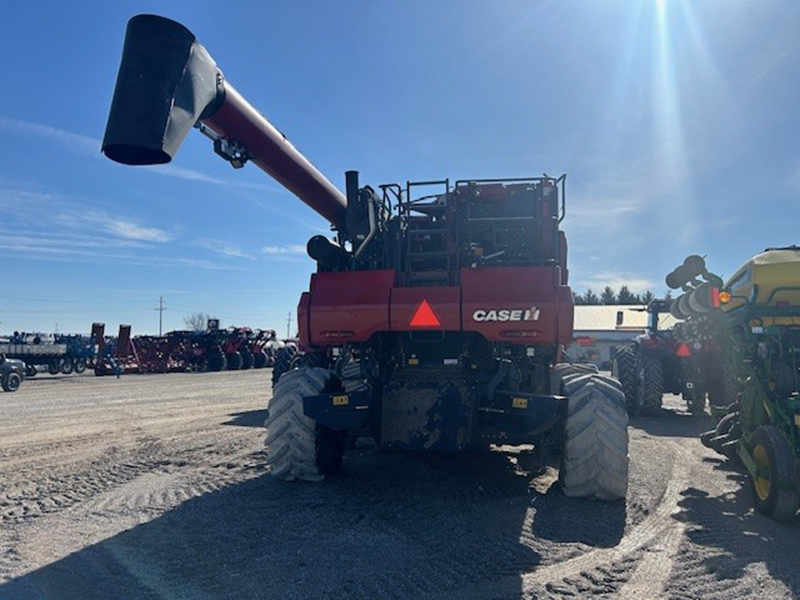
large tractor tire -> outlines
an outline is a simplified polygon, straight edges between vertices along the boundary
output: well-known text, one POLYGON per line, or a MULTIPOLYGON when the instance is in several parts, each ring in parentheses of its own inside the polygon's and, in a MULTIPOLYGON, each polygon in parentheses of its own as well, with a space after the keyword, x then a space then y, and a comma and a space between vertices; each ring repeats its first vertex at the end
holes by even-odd
POLYGON ((205 370, 212 372, 216 372, 226 370, 227 366, 227 361, 226 357, 222 352, 216 351, 211 351, 208 355, 205 361, 205 370))
POLYGON ((568 395, 568 413, 564 429, 564 448, 558 482, 566 496, 607 500, 617 500, 625 497, 627 492, 629 463, 628 452, 628 418, 624 393, 621 384, 613 378, 575 368, 571 365, 562 368, 555 367, 554 373, 558 386, 555 391, 568 395))
POLYGON ((87 363, 86 358, 80 357, 75 359, 73 364, 74 368, 74 372, 77 374, 81 374, 85 372, 87 367, 87 363))
POLYGON ((226 354, 227 366, 227 370, 240 370, 242 367, 243 359, 241 353, 237 351, 238 352, 234 352, 226 354))
POLYGON ((268 405, 268 415, 266 421, 266 461, 272 476, 287 481, 299 480, 310 481, 319 481, 341 469, 344 450, 343 435, 320 425, 303 414, 303 397, 322 394, 331 387, 335 377, 334 373, 326 369, 313 367, 301 367, 284 373, 274 388, 272 397, 268 405))
POLYGON ((298 352, 296 345, 288 344, 278 350, 276 355, 272 373, 272 384, 274 389, 281 376, 291 368, 291 364, 298 352))
POLYGON ((630 346, 621 346, 617 348, 615 356, 612 362, 612 375, 620 381, 625 396, 627 409, 629 415, 635 415, 638 411, 639 407, 637 401, 637 360, 635 350, 630 346))
POLYGON ((240 351, 242 359, 241 370, 247 370, 253 368, 254 364, 254 356, 249 349, 244 349, 240 351))
POLYGON ((268 363, 268 358, 266 354, 262 350, 261 352, 257 352, 253 354, 253 368, 257 369, 261 369, 266 367, 268 363))
POLYGON ((2 387, 4 391, 9 392, 16 392, 19 388, 21 384, 22 380, 21 376, 15 372, 8 372, 2 381, 2 387))
POLYGON ((640 353, 637 368, 637 401, 638 409, 641 413, 651 415, 657 414, 661 410, 664 391, 664 381, 663 366, 660 359, 649 355, 645 353, 640 353))
POLYGON ((711 407, 712 415, 724 414, 728 411, 728 407, 738 405, 739 399, 739 389, 734 375, 727 363, 723 360, 718 360, 712 371, 714 376, 708 387, 708 399, 711 407))
POLYGON ((771 425, 762 425, 756 429, 751 440, 752 454, 757 471, 755 477, 751 477, 751 484, 756 507, 760 512, 776 520, 792 520, 800 507, 800 492, 797 487, 800 483, 797 479, 800 475, 795 472, 795 457, 790 444, 778 428, 771 425))

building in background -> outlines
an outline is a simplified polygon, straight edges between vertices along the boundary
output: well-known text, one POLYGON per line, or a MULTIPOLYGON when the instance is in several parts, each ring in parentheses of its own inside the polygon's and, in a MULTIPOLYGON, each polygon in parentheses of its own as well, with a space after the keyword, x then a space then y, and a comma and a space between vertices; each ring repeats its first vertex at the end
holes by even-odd
MULTIPOLYGON (((649 315, 643 306, 635 305, 575 305, 573 341, 567 349, 567 356, 570 361, 592 363, 604 370, 609 370, 616 347, 633 339, 647 330, 649 315)), ((670 314, 660 314, 658 329, 671 329, 675 320, 670 314)))

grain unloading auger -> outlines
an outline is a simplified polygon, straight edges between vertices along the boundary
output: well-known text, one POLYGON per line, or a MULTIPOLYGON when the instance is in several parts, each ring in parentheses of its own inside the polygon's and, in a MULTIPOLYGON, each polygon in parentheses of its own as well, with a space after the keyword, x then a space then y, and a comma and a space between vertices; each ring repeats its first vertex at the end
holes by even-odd
POLYGON ((335 240, 315 235, 306 248, 318 267, 297 309, 301 352, 276 382, 267 412, 267 459, 274 477, 315 480, 340 470, 346 440, 365 435, 388 448, 454 451, 502 445, 533 445, 535 458, 560 457, 560 484, 567 495, 612 500, 626 495, 628 471, 627 417, 620 384, 586 366, 559 364, 561 349, 572 337, 573 304, 566 265, 567 243, 559 225, 564 215, 565 176, 511 179, 411 182, 361 188, 357 171, 346 172, 343 195, 226 81, 210 55, 184 26, 160 17, 138 16, 130 21, 103 148, 108 158, 131 165, 169 163, 193 126, 214 140, 214 150, 236 168, 253 161, 329 221, 336 231, 335 240))

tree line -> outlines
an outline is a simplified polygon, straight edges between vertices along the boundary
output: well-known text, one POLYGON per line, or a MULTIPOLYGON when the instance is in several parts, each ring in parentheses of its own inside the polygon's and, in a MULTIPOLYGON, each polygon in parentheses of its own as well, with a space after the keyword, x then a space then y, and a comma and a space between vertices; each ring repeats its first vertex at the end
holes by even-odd
MULTIPOLYGON (((588 288, 584 294, 579 294, 573 293, 574 299, 576 305, 646 305, 656 297, 651 291, 646 291, 641 294, 635 294, 624 284, 616 293, 610 286, 606 286, 598 296, 591 288, 588 288)), ((669 291, 666 296, 669 297, 669 291)))

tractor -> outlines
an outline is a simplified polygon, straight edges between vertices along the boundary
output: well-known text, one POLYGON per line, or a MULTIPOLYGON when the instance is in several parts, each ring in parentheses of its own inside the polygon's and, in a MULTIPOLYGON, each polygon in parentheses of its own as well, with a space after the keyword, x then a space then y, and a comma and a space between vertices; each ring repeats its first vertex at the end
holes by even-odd
POLYGON ((718 419, 715 428, 700 437, 703 444, 734 461, 740 460, 749 473, 755 506, 760 512, 777 520, 792 520, 800 507, 800 247, 769 248, 749 260, 726 282, 706 269, 704 260, 696 255, 670 274, 667 281, 672 288, 680 287, 686 292, 673 303, 672 315, 685 320, 680 340, 697 363, 697 373, 708 388, 712 414, 718 419))
POLYGON ((655 415, 661 410, 663 395, 667 393, 682 395, 692 414, 705 414, 705 388, 695 386, 697 378, 693 370, 694 363, 686 360, 686 349, 677 342, 673 331, 659 329, 661 315, 670 313, 671 299, 654 299, 644 309, 648 314, 647 330, 644 334, 637 336, 632 343, 617 347, 612 362, 612 373, 622 384, 625 393, 628 412, 632 415, 638 414, 655 415))
POLYGON ((530 451, 522 461, 560 465, 560 486, 567 496, 614 500, 626 496, 628 477, 628 436, 624 394, 618 381, 589 366, 562 364, 563 348, 572 338, 573 302, 567 272, 567 240, 560 226, 565 214, 565 177, 540 176, 511 179, 468 179, 361 185, 358 171, 347 171, 343 194, 227 81, 208 52, 185 26, 158 16, 140 15, 128 22, 123 54, 102 149, 109 159, 132 166, 169 163, 193 127, 212 140, 214 151, 236 169, 253 162, 333 225, 334 237, 312 236, 306 249, 317 268, 298 305, 300 358, 278 379, 269 402, 266 423, 266 459, 272 476, 286 480, 321 480, 340 471, 347 439, 367 436, 386 449, 452 452, 516 446, 530 451))

